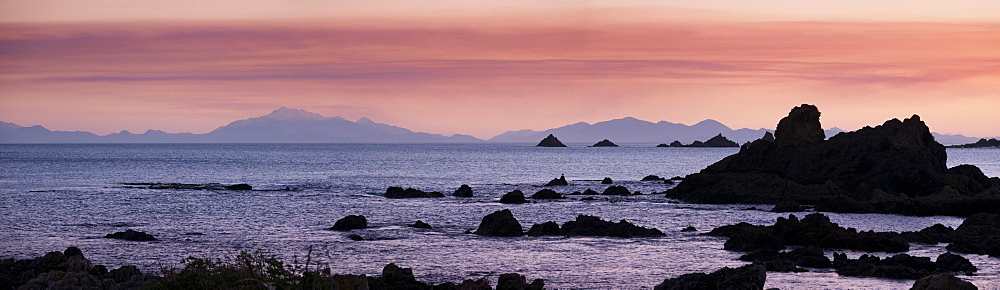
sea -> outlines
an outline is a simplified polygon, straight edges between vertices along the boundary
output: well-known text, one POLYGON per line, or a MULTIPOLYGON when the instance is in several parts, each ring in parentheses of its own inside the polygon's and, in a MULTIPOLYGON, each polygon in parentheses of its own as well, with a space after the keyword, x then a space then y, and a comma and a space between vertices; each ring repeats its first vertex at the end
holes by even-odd
MULTIPOLYGON (((645 289, 682 274, 744 265, 739 253, 723 250, 724 238, 699 235, 716 227, 743 222, 768 225, 788 214, 770 213, 770 205, 711 205, 683 203, 657 194, 674 186, 660 182, 640 181, 644 176, 683 177, 737 152, 739 148, 658 148, 650 144, 624 144, 618 148, 588 147, 584 144, 571 144, 566 148, 542 148, 527 144, 40 144, 0 145, 0 258, 30 258, 76 245, 92 262, 109 266, 136 265, 146 272, 158 273, 161 268, 178 267, 183 257, 228 258, 241 251, 263 251, 290 262, 310 260, 310 267, 330 267, 334 273, 378 275, 388 262, 412 269, 418 280, 431 283, 488 278, 494 286, 498 275, 517 272, 531 279, 543 278, 549 289, 645 289), (660 229, 667 236, 655 238, 557 237, 487 237, 471 234, 486 214, 509 208, 527 231, 532 224, 553 221, 561 224, 583 214, 660 229), (571 185, 553 188, 563 194, 590 189, 600 192, 609 186, 600 182, 605 177, 642 195, 619 197, 598 196, 596 201, 584 201, 578 196, 519 205, 502 204, 497 201, 504 193, 518 189, 529 195, 541 189, 547 181, 564 175, 571 185), (153 189, 137 188, 126 183, 251 184, 253 191, 153 189), (446 193, 445 198, 389 199, 382 196, 390 185, 446 193), (346 215, 365 215, 371 228, 346 232, 326 230, 346 215), (160 241, 136 242, 102 238, 105 234, 132 229, 152 234, 160 241), (450 196, 462 183, 471 186, 476 197, 464 199, 450 196), (418 219, 432 225, 432 230, 407 227, 418 219), (346 236, 353 233, 371 240, 355 241, 346 236), (680 232, 691 225, 697 232, 680 232)), ((766 286, 787 289, 908 289, 914 280, 843 277, 828 269, 813 269, 804 273, 768 273, 766 286)), ((881 214, 827 214, 833 222, 860 230, 915 231, 937 223, 956 228, 964 219, 950 216, 917 217, 881 214)), ((1000 176, 1000 149, 948 149, 948 165, 973 164, 989 176, 1000 176)), ((976 276, 959 276, 984 289, 1000 289, 1000 258, 961 253, 980 269, 976 276)), ((934 258, 946 251, 945 245, 912 244, 909 254, 934 258)), ((825 253, 846 252, 851 259, 869 252, 829 250, 825 253)), ((891 253, 872 253, 884 257, 891 253)))

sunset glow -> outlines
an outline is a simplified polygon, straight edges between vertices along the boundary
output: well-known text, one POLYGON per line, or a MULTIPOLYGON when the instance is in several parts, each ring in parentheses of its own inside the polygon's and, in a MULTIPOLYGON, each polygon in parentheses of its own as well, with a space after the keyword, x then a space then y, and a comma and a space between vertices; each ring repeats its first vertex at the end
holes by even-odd
POLYGON ((710 117, 735 128, 769 128, 793 106, 809 102, 821 108, 824 127, 852 129, 918 113, 935 132, 1000 137, 1000 7, 973 1, 944 3, 886 1, 910 7, 894 12, 883 7, 845 5, 842 10, 797 8, 793 4, 756 7, 721 7, 720 1, 708 1, 699 7, 633 1, 625 4, 581 6, 559 0, 547 5, 515 2, 501 8, 458 3, 418 8, 404 1, 383 7, 316 1, 294 7, 279 3, 268 7, 223 3, 211 9, 182 9, 182 4, 134 7, 148 1, 102 1, 121 10, 87 10, 57 1, 3 2, 0 26, 0 121, 45 126, 54 130, 81 130, 104 134, 124 130, 141 133, 147 129, 202 133, 233 120, 263 115, 283 105, 353 120, 362 117, 419 131, 443 134, 463 133, 486 139, 508 130, 550 128, 581 121, 594 122, 627 116, 692 124, 710 117))

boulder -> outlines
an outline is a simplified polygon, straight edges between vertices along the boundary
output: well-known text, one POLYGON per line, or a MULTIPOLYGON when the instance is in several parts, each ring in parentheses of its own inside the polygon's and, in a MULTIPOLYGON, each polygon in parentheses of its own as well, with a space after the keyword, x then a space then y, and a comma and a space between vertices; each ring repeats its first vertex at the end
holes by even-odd
POLYGON ((591 146, 592 147, 617 147, 619 146, 615 144, 607 139, 605 139, 603 140, 598 142, 591 146))
POLYGON ((601 184, 612 184, 613 182, 611 178, 607 177, 605 177, 601 182, 601 184))
POLYGON ((603 191, 602 195, 618 195, 625 196, 633 194, 625 187, 623 186, 610 186, 603 191))
POLYGON ((766 267, 752 264, 733 269, 726 267, 709 274, 697 273, 685 274, 675 278, 666 279, 652 289, 659 290, 705 289, 763 289, 766 279, 766 267))
POLYGON ((689 175, 686 180, 666 192, 666 197, 697 203, 759 203, 774 204, 785 201, 816 205, 816 211, 891 213, 909 215, 948 215, 967 216, 974 213, 1000 211, 1000 178, 988 178, 972 165, 966 165, 948 169, 945 148, 935 141, 925 123, 916 115, 902 121, 894 119, 875 127, 866 127, 853 132, 841 133, 826 140, 819 122, 820 113, 815 106, 803 105, 794 109, 780 121, 774 135, 775 141, 757 140, 742 147, 738 153, 723 159, 697 173, 689 175))
POLYGON ((910 290, 974 290, 979 289, 974 284, 960 279, 950 274, 942 273, 944 274, 935 274, 923 277, 915 281, 915 282, 910 290))
POLYGON ((664 180, 664 178, 662 178, 656 175, 647 175, 640 180, 643 181, 657 181, 664 180))
POLYGON ((547 183, 545 186, 563 186, 568 185, 568 183, 564 175, 563 176, 562 174, 560 178, 556 178, 547 183))
POLYGON ((539 142, 536 146, 541 147, 567 147, 563 143, 558 140, 554 135, 550 134, 549 135, 539 142))
POLYGON ((433 228, 428 224, 420 220, 417 220, 417 221, 410 225, 409 226, 409 227, 418 228, 429 229, 433 228))
POLYGON ((556 222, 551 221, 540 224, 534 224, 525 235, 532 236, 556 236, 561 235, 561 231, 559 226, 556 222))
POLYGON ((523 192, 519 190, 516 190, 509 192, 502 196, 499 203, 510 204, 519 204, 528 203, 524 196, 523 192))
POLYGON ((509 209, 506 209, 494 212, 484 217, 475 233, 475 234, 487 236, 506 237, 514 237, 524 235, 523 229, 520 224, 509 209))
POLYGON ((464 184, 454 191, 453 196, 458 197, 472 197, 474 196, 473 191, 470 186, 464 184))
POLYGON ((329 230, 342 231, 349 231, 355 229, 363 229, 369 227, 366 218, 362 215, 349 215, 336 221, 334 226, 330 227, 329 230))
POLYGON ((124 232, 117 232, 112 234, 108 234, 103 238, 108 238, 124 240, 133 241, 153 241, 158 240, 153 236, 144 232, 139 231, 135 231, 131 229, 129 229, 124 232))
POLYGON ((526 282, 526 277, 516 273, 508 273, 506 274, 501 274, 498 279, 497 290, 540 290, 544 289, 544 280, 540 279, 535 279, 530 284, 526 282))
POLYGON ((968 259, 959 255, 948 253, 943 253, 937 257, 936 261, 937 271, 942 272, 960 272, 969 275, 978 271, 978 268, 973 265, 968 259))
POLYGON ((962 253, 981 254, 988 255, 992 257, 1000 257, 1000 214, 975 214, 967 218, 949 237, 952 243, 946 247, 948 250, 962 253))
POLYGON ((542 189, 537 192, 530 197, 533 199, 561 199, 565 198, 563 195, 550 189, 542 189))
POLYGON ((665 236, 665 234, 657 229, 640 227, 630 223, 626 220, 622 220, 617 223, 602 220, 598 217, 586 215, 578 215, 576 220, 567 222, 561 227, 561 234, 565 236, 595 236, 618 237, 628 238, 631 237, 654 237, 665 236))
POLYGON ((400 187, 390 187, 386 190, 385 197, 390 198, 398 199, 399 198, 425 198, 440 197, 444 197, 444 194, 437 192, 426 192, 412 188, 408 188, 404 189, 400 187))

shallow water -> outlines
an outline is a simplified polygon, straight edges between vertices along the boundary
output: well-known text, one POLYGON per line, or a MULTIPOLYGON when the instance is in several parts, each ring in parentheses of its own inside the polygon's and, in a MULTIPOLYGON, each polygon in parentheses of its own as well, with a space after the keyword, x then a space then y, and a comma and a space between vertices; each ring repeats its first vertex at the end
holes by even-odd
MULTIPOLYGON (((647 144, 608 148, 537 148, 529 144, 413 145, 365 144, 98 144, 90 145, 0 145, 0 249, 5 257, 27 258, 71 246, 80 247, 92 262, 109 265, 136 264, 149 271, 177 264, 183 256, 226 257, 240 250, 264 249, 287 259, 304 256, 311 245, 315 260, 339 273, 378 274, 389 261, 413 269, 419 280, 437 283, 479 277, 495 278, 501 273, 520 272, 530 279, 543 278, 549 287, 602 289, 652 287, 664 279, 691 272, 704 272, 744 264, 737 253, 722 250, 722 238, 696 235, 714 227, 741 222, 772 224, 781 214, 744 209, 752 205, 704 205, 675 203, 658 195, 606 198, 595 201, 579 201, 579 197, 521 205, 504 205, 496 202, 503 193, 519 188, 530 196, 549 180, 564 173, 572 185, 555 189, 563 194, 588 188, 601 191, 606 187, 597 180, 610 176, 616 184, 647 193, 665 191, 669 184, 637 181, 646 175, 684 176, 738 151, 734 148, 654 148, 647 144), (511 209, 524 227, 550 220, 562 223, 584 213, 608 220, 626 219, 638 225, 662 229, 668 236, 660 238, 527 237, 494 238, 463 234, 476 228, 483 215, 505 208, 511 209), (301 191, 218 191, 137 189, 121 186, 123 182, 248 183, 259 189, 297 188, 301 191), (380 196, 388 186, 404 186, 449 194, 461 184, 471 185, 477 197, 391 200, 380 196), (375 241, 351 241, 344 233, 324 230, 341 217, 351 214, 364 214, 373 228, 353 231, 375 241), (155 242, 129 242, 100 238, 106 234, 129 228, 147 232, 162 240, 155 242), (433 230, 414 229, 404 226, 418 219, 433 225, 433 230), (687 234, 678 231, 688 225, 701 231, 687 234)), ((794 288, 905 288, 913 284, 910 280, 841 277, 827 269, 808 273, 768 273, 767 287, 794 288)), ((938 223, 954 227, 963 221, 955 217, 913 217, 873 214, 828 214, 834 222, 861 230, 893 231, 916 230, 938 223)), ((975 164, 991 177, 1000 174, 1000 149, 949 149, 949 165, 975 164)), ((979 276, 963 277, 983 288, 1000 288, 1000 258, 962 254, 980 268, 979 276)), ((910 254, 934 257, 944 252, 944 245, 913 245, 910 254)), ((848 250, 851 258, 863 254, 848 250)))

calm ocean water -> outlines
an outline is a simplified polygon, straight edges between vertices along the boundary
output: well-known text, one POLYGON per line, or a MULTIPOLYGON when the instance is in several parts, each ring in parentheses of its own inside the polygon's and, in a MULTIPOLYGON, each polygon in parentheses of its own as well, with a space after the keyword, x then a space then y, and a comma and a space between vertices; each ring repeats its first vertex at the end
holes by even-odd
MULTIPOLYGON (((504 205, 496 202, 502 194, 517 188, 530 195, 549 180, 565 173, 572 186, 557 189, 562 194, 585 189, 604 190, 599 180, 610 176, 616 184, 647 193, 665 191, 669 185, 638 180, 650 174, 667 177, 688 175, 738 150, 733 148, 655 148, 650 145, 628 145, 618 148, 588 148, 581 144, 567 148, 539 148, 526 144, 441 144, 419 145, 361 144, 98 144, 90 145, 0 145, 0 252, 2 257, 28 258, 72 246, 80 247, 92 262, 114 266, 132 263, 150 271, 177 264, 184 256, 227 257, 238 251, 262 249, 287 259, 304 256, 312 245, 314 259, 340 273, 378 274, 387 262, 413 268, 419 280, 438 283, 480 277, 516 272, 546 280, 547 286, 563 289, 650 288, 665 279, 691 272, 704 272, 746 263, 736 260, 739 254, 722 250, 723 239, 678 231, 691 225, 703 232, 719 226, 741 222, 770 225, 780 214, 742 209, 749 205, 702 205, 674 203, 658 194, 580 202, 579 197, 521 205, 504 205), (550 220, 562 223, 584 213, 610 220, 626 219, 638 225, 658 228, 668 234, 662 238, 490 238, 463 233, 476 228, 482 216, 503 208, 511 209, 524 227, 550 220), (248 183, 259 189, 297 188, 301 191, 213 191, 140 189, 123 187, 127 182, 248 183), (391 200, 380 196, 389 185, 450 193, 463 183, 472 186, 477 197, 391 200), (350 214, 364 214, 373 228, 354 231, 375 241, 352 241, 342 232, 326 231, 337 219, 350 214), (106 234, 130 228, 151 233, 162 241, 130 242, 100 238, 106 234), (435 227, 426 231, 405 227, 419 218, 435 227)), ((829 270, 805 273, 768 273, 767 287, 794 288, 909 288, 913 280, 841 277, 829 270)), ((911 217, 875 214, 828 214, 834 222, 861 230, 893 231, 916 230, 938 223, 956 227, 963 219, 954 217, 911 217)), ((949 149, 949 165, 975 164, 990 176, 1000 176, 1000 149, 949 149)), ((1000 258, 962 254, 980 268, 979 276, 962 277, 986 289, 1000 289, 1000 258)), ((945 251, 944 245, 913 245, 911 255, 935 257, 945 251)), ((848 251, 851 258, 862 254, 848 251)))

